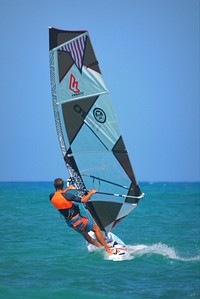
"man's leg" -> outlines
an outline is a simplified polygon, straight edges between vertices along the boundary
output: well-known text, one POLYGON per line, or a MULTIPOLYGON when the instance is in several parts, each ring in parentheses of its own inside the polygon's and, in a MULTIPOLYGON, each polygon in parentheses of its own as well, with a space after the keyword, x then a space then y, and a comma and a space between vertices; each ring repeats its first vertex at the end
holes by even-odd
POLYGON ((98 225, 97 224, 93 224, 93 226, 89 228, 88 226, 88 229, 93 231, 95 234, 97 241, 91 237, 90 236, 87 231, 84 231, 85 227, 87 227, 89 219, 85 217, 82 217, 82 220, 85 225, 84 226, 82 229, 82 231, 79 230, 79 231, 86 240, 90 243, 98 247, 99 247, 103 246, 105 249, 109 254, 113 254, 113 252, 106 243, 98 225))
POLYGON ((94 224, 92 229, 95 234, 96 238, 103 247, 104 245, 105 250, 109 253, 111 254, 113 253, 111 249, 110 249, 105 241, 105 240, 102 234, 98 225, 94 224))
POLYGON ((94 239, 87 233, 89 232, 84 231, 80 233, 82 234, 82 235, 86 240, 86 241, 96 246, 97 247, 101 247, 102 245, 94 239))

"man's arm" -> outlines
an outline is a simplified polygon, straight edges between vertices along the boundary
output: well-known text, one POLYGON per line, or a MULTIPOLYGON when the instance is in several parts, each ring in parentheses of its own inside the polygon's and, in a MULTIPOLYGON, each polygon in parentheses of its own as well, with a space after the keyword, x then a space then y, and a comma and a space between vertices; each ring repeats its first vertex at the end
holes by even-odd
POLYGON ((87 195, 86 195, 81 198, 81 202, 84 203, 88 202, 91 196, 97 192, 97 190, 93 189, 89 191, 87 195))
POLYGON ((72 185, 68 186, 65 190, 64 188, 63 192, 64 193, 70 190, 75 190, 77 189, 73 186, 72 185))
POLYGON ((66 191, 67 190, 63 190, 64 192, 63 191, 62 195, 66 200, 70 201, 81 202, 81 197, 78 196, 66 191))
POLYGON ((88 202, 92 195, 96 193, 98 191, 94 189, 90 190, 89 190, 88 194, 82 197, 82 198, 80 197, 67 192, 69 190, 75 190, 77 189, 73 186, 69 186, 69 187, 64 190, 63 190, 62 194, 65 198, 66 199, 70 201, 80 202, 84 203, 88 202))

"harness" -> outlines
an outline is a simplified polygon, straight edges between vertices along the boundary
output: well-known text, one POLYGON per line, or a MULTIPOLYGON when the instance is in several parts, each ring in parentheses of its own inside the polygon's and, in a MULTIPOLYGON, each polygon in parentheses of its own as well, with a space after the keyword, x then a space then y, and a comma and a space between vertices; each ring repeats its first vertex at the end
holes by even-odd
POLYGON ((78 205, 74 204, 73 204, 71 208, 58 210, 63 216, 64 216, 65 220, 69 220, 73 217, 80 213, 80 211, 78 205))

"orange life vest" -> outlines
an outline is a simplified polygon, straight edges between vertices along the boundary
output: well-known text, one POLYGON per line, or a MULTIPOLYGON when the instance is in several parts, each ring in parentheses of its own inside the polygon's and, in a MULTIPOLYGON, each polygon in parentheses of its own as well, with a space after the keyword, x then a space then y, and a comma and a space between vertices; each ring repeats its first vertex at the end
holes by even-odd
MULTIPOLYGON (((50 195, 50 200, 53 205, 64 217, 67 222, 69 220, 80 212, 79 209, 78 205, 75 204, 71 201, 66 199, 62 194, 63 193, 67 192, 67 188, 66 190, 58 190, 53 194, 50 195)), ((76 199, 79 197, 74 197, 73 195, 69 194, 68 193, 69 199, 71 196, 76 199)))
POLYGON ((63 193, 66 191, 64 190, 57 190, 54 194, 51 200, 51 202, 54 206, 54 207, 58 209, 58 210, 67 209, 71 208, 73 205, 74 204, 70 201, 69 201, 62 196, 62 192, 63 193))

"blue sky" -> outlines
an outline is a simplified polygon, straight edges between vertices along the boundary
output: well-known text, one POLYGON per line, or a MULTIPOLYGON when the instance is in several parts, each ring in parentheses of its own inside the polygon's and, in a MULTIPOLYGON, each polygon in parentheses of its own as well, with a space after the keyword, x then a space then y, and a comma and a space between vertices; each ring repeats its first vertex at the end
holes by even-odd
POLYGON ((0 89, 1 101, 0 122, 1 130, 0 181, 48 181, 60 176, 66 178, 67 173, 63 160, 56 134, 51 97, 49 71, 48 26, 69 30, 88 30, 107 86, 111 94, 123 135, 138 181, 200 181, 200 130, 199 67, 199 0, 193 0, 88 0, 78 0, 74 1, 62 0, 56 1, 0 0, 1 51, 0 89))

